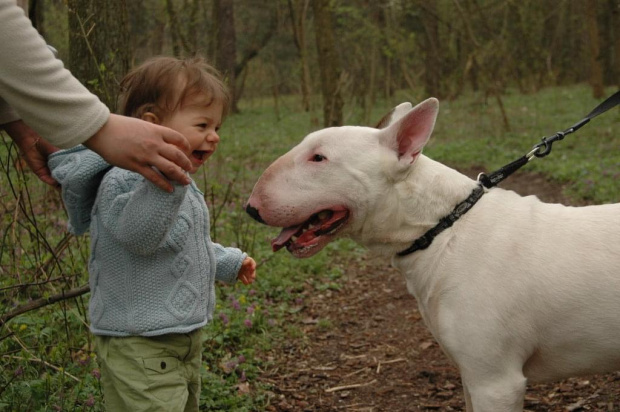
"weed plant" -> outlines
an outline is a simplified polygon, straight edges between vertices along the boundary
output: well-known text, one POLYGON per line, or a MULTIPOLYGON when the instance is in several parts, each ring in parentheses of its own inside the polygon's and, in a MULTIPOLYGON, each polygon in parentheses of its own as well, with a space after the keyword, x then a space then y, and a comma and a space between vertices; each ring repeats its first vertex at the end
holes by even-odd
MULTIPOLYGON (((241 115, 232 115, 223 126, 219 150, 195 178, 202 189, 211 211, 213 240, 225 245, 238 246, 254 257, 259 264, 257 282, 253 285, 218 286, 215 320, 206 327, 203 357, 201 402, 204 409, 214 411, 261 411, 271 402, 269 386, 260 382, 261 372, 273 361, 278 344, 288 339, 305 339, 295 320, 302 315, 306 290, 339 290, 344 270, 334 258, 346 256, 353 260, 363 252, 349 240, 342 240, 329 245, 325 251, 310 259, 296 261, 285 252, 272 253, 269 245, 277 230, 259 225, 246 216, 241 208, 260 174, 268 164, 299 142, 303 136, 319 127, 320 109, 317 103, 311 112, 300 111, 297 96, 281 99, 277 113, 269 100, 243 102, 241 115)), ((99 371, 88 325, 88 294, 79 294, 76 298, 60 300, 14 317, 0 327, 0 410, 15 411, 78 410, 93 411, 104 410, 99 371)), ((0 213, 0 316, 5 316, 22 307, 58 297, 87 285, 88 236, 76 238, 66 233, 66 218, 58 192, 45 186, 23 167, 9 139, 3 135, 0 144, 0 213)), ((533 96, 509 91, 502 97, 511 130, 506 129, 495 101, 475 93, 441 104, 435 134, 425 151, 430 157, 458 168, 478 167, 483 171, 492 171, 526 153, 543 136, 549 136, 574 124, 600 102, 592 99, 587 85, 546 89, 533 96)), ((617 178, 620 172, 620 155, 616 149, 620 140, 620 114, 614 110, 597 118, 578 132, 555 144, 550 156, 530 163, 522 170, 539 172, 567 185, 570 195, 599 203, 619 201, 617 178)), ((377 104, 372 117, 377 120, 392 107, 421 93, 403 93, 377 104)), ((363 114, 357 108, 347 108, 347 124, 359 124, 363 114)), ((334 327, 328 319, 319 319, 316 328, 334 327)))

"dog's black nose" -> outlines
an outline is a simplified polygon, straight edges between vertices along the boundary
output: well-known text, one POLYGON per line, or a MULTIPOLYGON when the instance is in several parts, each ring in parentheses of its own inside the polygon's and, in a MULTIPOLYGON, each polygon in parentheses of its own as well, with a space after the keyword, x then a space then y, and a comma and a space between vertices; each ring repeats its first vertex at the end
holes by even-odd
POLYGON ((246 212, 254 219, 259 222, 265 224, 265 223, 261 217, 260 216, 258 209, 257 209, 253 207, 248 204, 246 208, 246 212))

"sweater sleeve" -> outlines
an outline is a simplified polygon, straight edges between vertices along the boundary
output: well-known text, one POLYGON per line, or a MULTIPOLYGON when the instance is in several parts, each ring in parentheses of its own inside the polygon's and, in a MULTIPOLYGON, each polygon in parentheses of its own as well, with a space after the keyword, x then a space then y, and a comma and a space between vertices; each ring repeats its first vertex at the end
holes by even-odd
POLYGON ((224 247, 217 243, 213 243, 216 260, 216 274, 215 278, 226 283, 232 284, 236 282, 237 277, 243 261, 247 255, 239 249, 230 247, 224 247))
POLYGON ((0 121, 6 120, 11 121, 20 117, 33 129, 51 143, 62 148, 72 147, 83 142, 95 134, 109 118, 110 111, 96 96, 91 93, 64 67, 62 62, 56 58, 14 0, 0 0, 0 97, 6 102, 4 106, 0 103, 0 121), (15 112, 7 110, 6 104, 11 106, 15 112))
POLYGON ((123 244, 126 248, 136 254, 145 255, 153 253, 157 248, 164 244, 167 235, 173 227, 176 221, 180 206, 187 191, 187 187, 179 184, 174 184, 174 193, 169 193, 162 190, 138 174, 117 168, 107 174, 100 186, 96 208, 103 225, 119 243, 123 244))

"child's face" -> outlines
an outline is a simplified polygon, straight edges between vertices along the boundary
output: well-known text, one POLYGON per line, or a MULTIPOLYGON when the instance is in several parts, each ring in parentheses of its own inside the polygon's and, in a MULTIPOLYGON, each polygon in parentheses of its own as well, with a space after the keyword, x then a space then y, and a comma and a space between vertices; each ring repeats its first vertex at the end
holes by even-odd
POLYGON ((221 103, 217 101, 212 101, 207 105, 208 100, 202 95, 197 95, 187 99, 173 114, 167 116, 162 120, 161 125, 168 127, 182 134, 188 140, 190 147, 188 155, 192 164, 192 168, 189 172, 193 174, 198 170, 215 151, 220 140, 218 133, 217 133, 221 125, 223 108, 221 103))

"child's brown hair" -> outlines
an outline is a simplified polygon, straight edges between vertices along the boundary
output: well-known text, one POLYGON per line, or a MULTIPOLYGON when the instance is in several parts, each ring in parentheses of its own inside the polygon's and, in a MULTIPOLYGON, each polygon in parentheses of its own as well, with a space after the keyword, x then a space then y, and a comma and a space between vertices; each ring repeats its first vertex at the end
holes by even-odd
POLYGON ((119 112, 123 115, 140 118, 147 112, 152 112, 161 119, 173 113, 182 106, 187 99, 198 94, 204 94, 209 99, 207 106, 216 101, 222 103, 223 110, 222 117, 225 117, 229 110, 230 100, 228 89, 222 80, 220 73, 200 57, 194 57, 182 59, 162 56, 149 59, 129 72, 120 83, 121 91, 119 98, 119 112))

